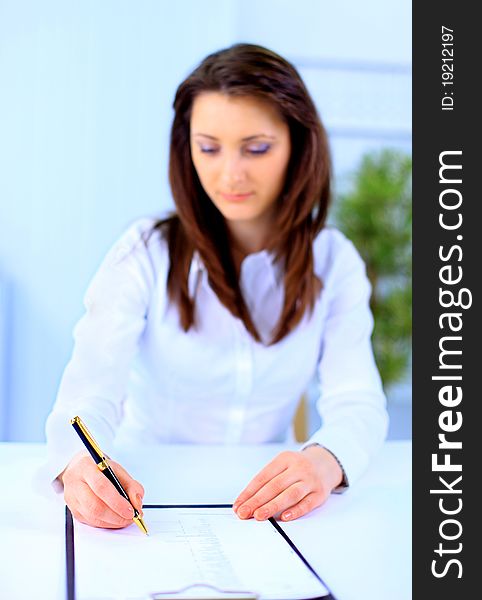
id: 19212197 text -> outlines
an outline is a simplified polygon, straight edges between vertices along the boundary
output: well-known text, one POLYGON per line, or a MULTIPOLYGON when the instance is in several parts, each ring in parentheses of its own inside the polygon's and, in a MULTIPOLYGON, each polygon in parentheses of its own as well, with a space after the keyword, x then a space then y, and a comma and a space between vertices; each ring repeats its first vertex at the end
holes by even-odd
POLYGON ((442 60, 441 69, 441 75, 442 93, 441 106, 442 110, 451 111, 454 109, 454 30, 442 25, 441 30, 441 56, 442 60))

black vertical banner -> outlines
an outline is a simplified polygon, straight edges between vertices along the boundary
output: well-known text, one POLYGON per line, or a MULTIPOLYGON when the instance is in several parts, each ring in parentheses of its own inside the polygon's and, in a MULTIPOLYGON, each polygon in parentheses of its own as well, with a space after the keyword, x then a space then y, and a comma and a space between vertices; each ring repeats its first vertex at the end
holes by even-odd
POLYGON ((472 3, 442 1, 433 3, 413 2, 413 300, 413 598, 451 599, 481 596, 476 578, 482 570, 479 564, 480 498, 476 491, 482 481, 479 461, 482 436, 478 407, 482 402, 482 395, 476 381, 477 370, 482 373, 482 355, 478 338, 482 336, 480 294, 482 231, 479 220, 482 209, 480 186, 482 168, 479 164, 481 132, 479 88, 480 32, 472 3))

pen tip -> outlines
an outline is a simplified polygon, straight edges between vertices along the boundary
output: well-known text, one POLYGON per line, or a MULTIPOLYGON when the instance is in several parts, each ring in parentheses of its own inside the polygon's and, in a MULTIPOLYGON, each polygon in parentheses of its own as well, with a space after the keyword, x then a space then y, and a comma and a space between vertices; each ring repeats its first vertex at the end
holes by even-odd
POLYGON ((139 529, 147 535, 148 535, 148 531, 146 526, 141 517, 134 517, 133 519, 136 524, 138 525, 139 529))

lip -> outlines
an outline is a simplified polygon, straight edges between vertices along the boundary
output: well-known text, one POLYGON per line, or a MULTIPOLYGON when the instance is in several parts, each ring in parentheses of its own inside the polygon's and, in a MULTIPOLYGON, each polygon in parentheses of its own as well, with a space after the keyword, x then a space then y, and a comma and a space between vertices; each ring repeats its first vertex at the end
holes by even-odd
POLYGON ((222 197, 227 200, 230 201, 241 201, 247 198, 252 195, 252 192, 243 193, 235 194, 229 193, 225 193, 221 192, 222 197))

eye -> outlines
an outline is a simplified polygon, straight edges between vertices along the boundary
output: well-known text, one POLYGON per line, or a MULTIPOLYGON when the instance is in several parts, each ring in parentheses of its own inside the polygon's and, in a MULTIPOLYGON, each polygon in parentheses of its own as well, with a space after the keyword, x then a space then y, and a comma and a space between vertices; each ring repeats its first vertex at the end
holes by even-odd
POLYGON ((247 147, 246 151, 250 154, 255 155, 260 155, 265 153, 270 149, 271 145, 266 143, 264 144, 259 144, 247 147))
POLYGON ((218 149, 210 146, 199 146, 200 151, 203 153, 212 154, 216 154, 214 153, 218 152, 218 149))

